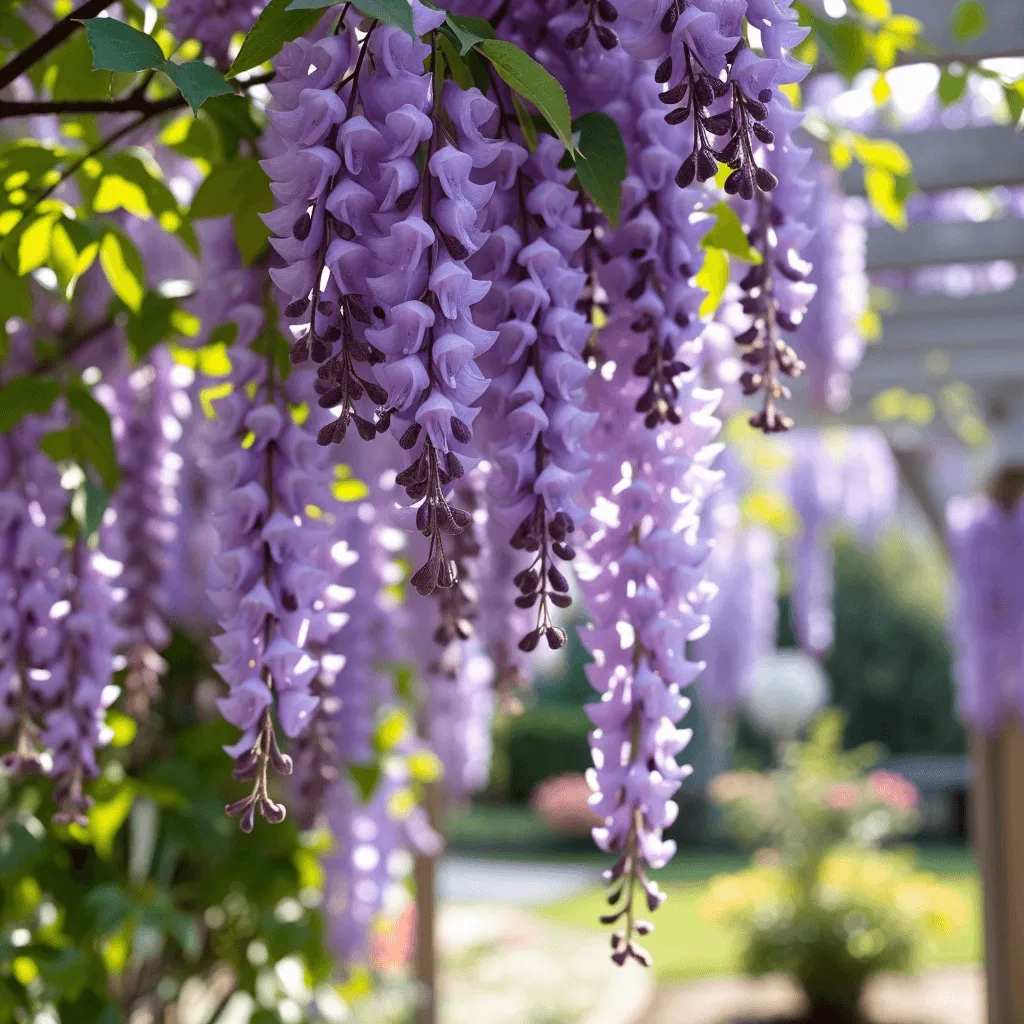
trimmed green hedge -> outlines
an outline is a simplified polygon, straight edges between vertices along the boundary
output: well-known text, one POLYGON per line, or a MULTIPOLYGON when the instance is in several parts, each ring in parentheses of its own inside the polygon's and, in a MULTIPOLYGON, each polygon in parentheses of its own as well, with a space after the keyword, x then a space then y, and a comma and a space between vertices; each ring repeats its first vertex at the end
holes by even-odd
POLYGON ((526 801, 535 787, 546 778, 565 773, 582 773, 591 765, 587 735, 592 725, 581 706, 549 704, 538 704, 514 720, 509 727, 504 745, 507 762, 507 797, 514 801, 526 801))

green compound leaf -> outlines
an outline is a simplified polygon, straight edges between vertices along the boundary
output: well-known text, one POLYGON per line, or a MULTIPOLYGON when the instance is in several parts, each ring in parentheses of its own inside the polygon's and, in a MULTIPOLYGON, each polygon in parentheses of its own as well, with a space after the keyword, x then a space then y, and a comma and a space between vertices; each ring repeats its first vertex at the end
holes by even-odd
POLYGON ((221 74, 213 67, 199 60, 193 60, 179 64, 169 61, 162 62, 159 69, 172 80, 189 104, 194 114, 198 114, 199 109, 205 101, 213 97, 232 93, 232 89, 221 74))
POLYGON ((565 91, 555 78, 530 56, 516 46, 503 40, 487 39, 477 45, 477 49, 493 66, 498 74, 512 89, 538 109, 567 150, 573 150, 571 114, 565 91))

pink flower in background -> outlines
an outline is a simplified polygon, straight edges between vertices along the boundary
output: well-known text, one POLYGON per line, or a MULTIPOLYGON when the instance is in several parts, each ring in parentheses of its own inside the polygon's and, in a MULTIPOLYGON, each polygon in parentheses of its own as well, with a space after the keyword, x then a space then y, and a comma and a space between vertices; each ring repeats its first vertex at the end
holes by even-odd
POLYGON ((602 820, 589 806, 591 788, 582 774, 563 774, 545 780, 534 789, 530 801, 531 806, 544 821, 554 830, 571 835, 588 835, 591 829, 601 824, 602 820))
POLYGON ((860 801, 860 790, 858 786, 849 782, 841 782, 833 785, 829 788, 826 798, 826 804, 829 809, 835 811, 845 811, 853 809, 860 801))
POLYGON ((416 923, 416 908, 414 903, 410 902, 395 917, 382 920, 372 934, 370 942, 370 963, 375 971, 389 971, 403 968, 412 961, 415 945, 416 923))
POLYGON ((869 774, 868 783, 875 795, 884 802, 892 806, 905 810, 912 810, 917 806, 919 798, 918 790, 911 782, 901 775, 894 772, 880 770, 869 774))

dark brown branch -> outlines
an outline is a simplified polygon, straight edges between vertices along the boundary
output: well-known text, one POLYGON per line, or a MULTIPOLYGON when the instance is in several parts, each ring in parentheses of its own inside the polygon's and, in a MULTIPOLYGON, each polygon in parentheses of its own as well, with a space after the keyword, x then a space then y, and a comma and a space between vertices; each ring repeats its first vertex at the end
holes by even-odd
POLYGON ((180 94, 156 101, 150 101, 141 96, 131 94, 121 99, 107 100, 60 100, 0 101, 0 119, 52 114, 103 114, 136 113, 152 116, 187 106, 186 100, 180 94))
POLYGON ((63 42, 79 28, 81 21, 98 15, 113 4, 114 0, 87 0, 57 23, 25 49, 16 54, 0 71, 0 88, 7 86, 63 42))
MULTIPOLYGON (((186 99, 180 94, 158 100, 147 100, 144 95, 144 86, 149 83, 147 78, 144 83, 124 97, 110 100, 40 100, 16 101, 0 100, 0 119, 53 114, 102 114, 139 113, 147 120, 163 113, 187 107, 186 99)), ((267 72, 236 83, 240 90, 269 82, 273 77, 274 72, 267 72)))

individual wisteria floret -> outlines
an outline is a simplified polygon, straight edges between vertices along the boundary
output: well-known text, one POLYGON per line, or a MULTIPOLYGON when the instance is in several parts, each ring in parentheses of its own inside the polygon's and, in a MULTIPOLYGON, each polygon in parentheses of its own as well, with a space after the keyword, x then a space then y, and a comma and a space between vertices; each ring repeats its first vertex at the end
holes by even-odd
POLYGON ((126 376, 118 389, 118 405, 122 426, 118 440, 123 477, 115 502, 123 570, 118 582, 124 594, 119 610, 126 665, 124 685, 126 710, 134 717, 144 717, 159 692, 159 681, 167 666, 160 654, 169 641, 167 577, 173 545, 177 535, 179 454, 171 448, 182 432, 172 407, 171 358, 165 349, 154 350, 145 364, 126 376))
POLYGON ((240 817, 243 830, 251 831, 257 810, 272 823, 282 821, 286 810, 269 795, 268 770, 290 775, 294 763, 279 749, 274 713, 286 737, 295 738, 308 726, 319 700, 310 690, 320 665, 310 653, 325 643, 333 629, 331 595, 331 497, 322 452, 311 433, 295 422, 293 395, 309 384, 297 373, 282 382, 270 357, 249 350, 263 326, 263 310, 243 306, 234 311, 239 333, 230 351, 232 392, 213 403, 218 425, 207 471, 220 488, 214 518, 221 544, 211 569, 210 598, 223 631, 214 639, 220 655, 217 669, 231 690, 217 702, 223 716, 243 732, 238 741, 225 749, 235 760, 235 778, 254 781, 252 793, 228 806, 228 813, 240 817))
POLYGON ((602 700, 586 708, 595 728, 591 738, 594 766, 587 775, 594 793, 590 805, 604 821, 593 833, 599 847, 617 858, 605 875, 613 908, 601 921, 618 926, 612 936, 613 959, 621 965, 630 957, 647 966, 651 957, 636 939, 652 930, 649 922, 636 916, 641 893, 649 910, 657 909, 665 895, 646 872, 666 865, 676 847, 661 831, 673 823, 678 809, 672 798, 688 771, 674 760, 688 744, 690 733, 677 727, 690 703, 681 691, 697 678, 703 666, 688 657, 687 645, 707 629, 707 618, 694 606, 703 601, 701 567, 707 548, 699 534, 701 507, 720 476, 709 467, 718 452, 711 442, 721 425, 713 414, 719 394, 686 384, 681 424, 653 432, 628 414, 638 386, 621 364, 630 347, 630 333, 612 325, 601 339, 617 364, 618 372, 595 380, 591 397, 602 416, 593 434, 594 468, 586 489, 593 509, 586 552, 590 568, 581 582, 594 623, 580 637, 595 659, 587 674, 602 700))

